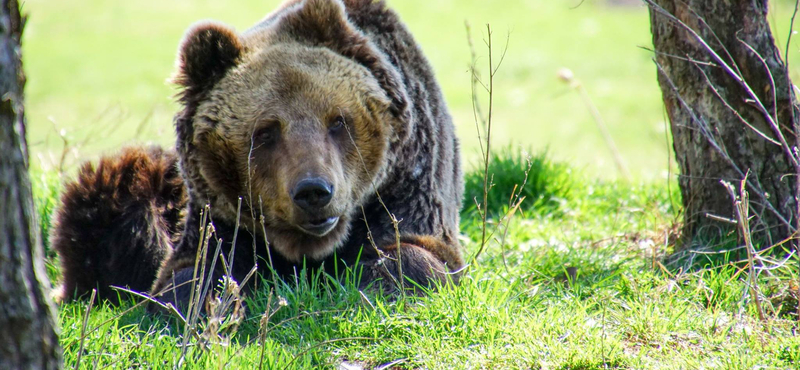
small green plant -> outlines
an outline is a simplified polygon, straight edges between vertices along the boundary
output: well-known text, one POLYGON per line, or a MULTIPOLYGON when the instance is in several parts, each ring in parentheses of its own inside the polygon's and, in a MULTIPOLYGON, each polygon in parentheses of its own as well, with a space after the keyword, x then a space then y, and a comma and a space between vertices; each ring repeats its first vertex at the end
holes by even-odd
MULTIPOLYGON (((525 197, 519 207, 527 217, 529 213, 538 214, 546 214, 556 212, 564 201, 570 198, 573 180, 570 166, 550 160, 545 150, 533 155, 524 150, 516 150, 512 145, 492 152, 489 167, 490 189, 488 193, 486 210, 491 217, 505 214, 509 209, 510 200, 518 194, 520 199, 525 197)), ((477 203, 482 202, 483 192, 483 169, 476 169, 465 174, 465 198, 461 216, 468 217, 477 210, 477 203)))
POLYGON ((40 171, 36 170, 31 172, 31 181, 33 198, 40 235, 47 259, 55 257, 55 251, 50 249, 49 240, 51 225, 51 219, 59 199, 59 194, 61 190, 61 177, 58 171, 40 171))

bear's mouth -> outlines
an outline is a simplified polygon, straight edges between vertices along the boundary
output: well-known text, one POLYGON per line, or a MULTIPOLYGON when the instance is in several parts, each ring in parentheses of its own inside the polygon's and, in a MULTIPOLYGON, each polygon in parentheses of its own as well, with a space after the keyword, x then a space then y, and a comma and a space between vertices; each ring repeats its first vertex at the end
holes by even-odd
POLYGON ((312 220, 303 224, 298 226, 302 231, 306 233, 317 237, 321 237, 325 235, 331 231, 337 224, 340 218, 338 215, 333 217, 324 218, 312 220))

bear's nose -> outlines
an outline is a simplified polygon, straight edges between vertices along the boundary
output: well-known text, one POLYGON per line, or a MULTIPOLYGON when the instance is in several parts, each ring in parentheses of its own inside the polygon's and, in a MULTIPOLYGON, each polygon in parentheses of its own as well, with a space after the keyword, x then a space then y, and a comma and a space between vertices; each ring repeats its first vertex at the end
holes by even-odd
POLYGON ((316 212, 330 203, 333 195, 333 186, 321 178, 309 178, 300 181, 295 187, 292 192, 292 197, 295 203, 302 209, 308 212, 316 212))

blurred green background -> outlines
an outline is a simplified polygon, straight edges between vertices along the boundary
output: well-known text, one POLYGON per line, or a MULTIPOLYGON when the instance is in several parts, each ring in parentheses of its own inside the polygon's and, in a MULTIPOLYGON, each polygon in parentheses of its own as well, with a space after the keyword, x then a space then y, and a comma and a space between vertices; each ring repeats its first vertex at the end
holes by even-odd
MULTIPOLYGON (((589 175, 612 179, 619 174, 589 111, 577 92, 556 77, 562 68, 568 68, 583 85, 605 121, 635 179, 666 178, 670 148, 652 54, 638 46, 651 47, 648 11, 637 1, 493 0, 389 0, 419 41, 435 69, 455 119, 464 150, 464 162, 468 167, 477 161, 478 145, 470 97, 470 53, 464 23, 470 22, 480 69, 486 74, 486 23, 492 24, 496 60, 508 39, 508 53, 495 78, 494 145, 510 144, 540 150, 547 148, 554 159, 571 163, 589 175)), ((35 167, 72 169, 77 162, 131 143, 173 144, 172 114, 178 109, 172 97, 176 89, 165 81, 172 73, 176 48, 185 29, 200 19, 217 19, 244 31, 273 9, 280 1, 155 0, 27 0, 22 9, 29 16, 23 39, 24 66, 28 77, 27 98, 28 135, 35 167)), ((778 44, 785 47, 793 1, 772 1, 770 17, 778 44)), ((795 37, 790 48, 793 80, 800 82, 800 37, 795 37)))

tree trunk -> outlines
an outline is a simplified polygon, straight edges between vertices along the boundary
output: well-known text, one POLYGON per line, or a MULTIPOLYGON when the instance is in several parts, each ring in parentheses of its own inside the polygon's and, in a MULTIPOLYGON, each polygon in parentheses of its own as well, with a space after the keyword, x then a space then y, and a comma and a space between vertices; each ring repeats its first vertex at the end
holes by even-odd
POLYGON ((23 26, 16 0, 2 0, 0 12, 0 369, 56 369, 61 367, 61 355, 54 323, 54 310, 48 297, 49 283, 44 269, 42 244, 35 227, 31 189, 28 174, 28 157, 24 122, 22 93, 25 80, 21 65, 20 38, 23 26))
POLYGON ((731 197, 719 181, 724 180, 736 186, 746 177, 746 188, 750 195, 751 234, 762 248, 787 240, 777 251, 796 247, 795 233, 798 229, 798 158, 796 151, 798 136, 798 109, 786 65, 782 62, 766 19, 768 7, 766 0, 645 0, 649 6, 658 77, 666 110, 670 120, 675 154, 680 170, 679 184, 683 198, 684 213, 683 240, 679 249, 709 247, 714 241, 723 240, 737 225, 726 220, 736 220, 731 197))

